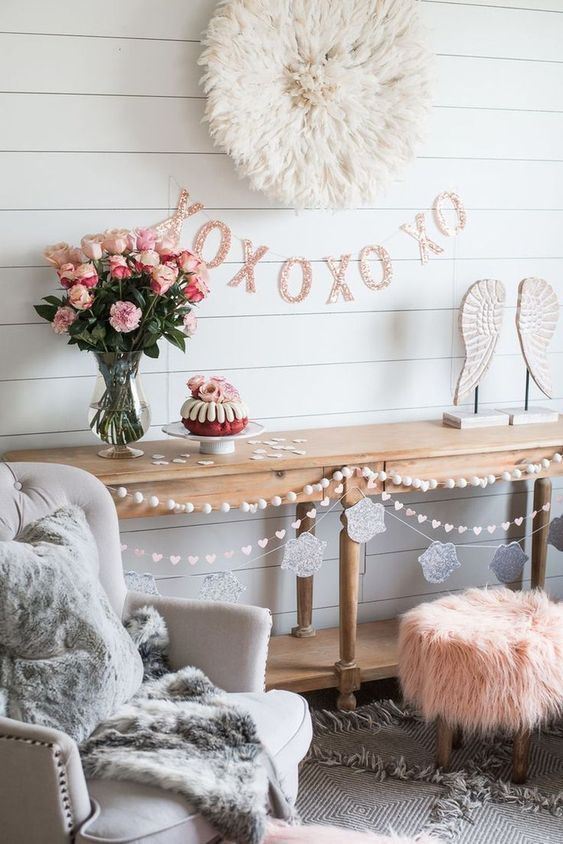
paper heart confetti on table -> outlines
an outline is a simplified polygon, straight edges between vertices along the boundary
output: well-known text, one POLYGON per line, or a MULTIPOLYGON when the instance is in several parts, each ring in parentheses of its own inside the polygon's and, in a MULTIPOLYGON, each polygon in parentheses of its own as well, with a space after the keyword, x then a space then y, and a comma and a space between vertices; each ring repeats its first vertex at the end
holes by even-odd
POLYGON ((246 588, 232 572, 218 572, 212 574, 206 575, 203 579, 199 595, 200 600, 213 601, 221 601, 237 603, 242 593, 246 588))
POLYGON ((454 543, 443 543, 435 540, 423 554, 418 557, 418 560, 421 565, 424 577, 430 583, 442 583, 461 565, 458 559, 456 549, 454 543))
POLYGON ((284 547, 284 554, 281 565, 282 569, 290 570, 299 576, 304 577, 310 576, 320 570, 323 560, 323 553, 327 545, 327 541, 322 541, 308 532, 304 532, 297 538, 288 541, 284 547))
POLYGON ((347 529, 348 535, 354 542, 363 543, 370 541, 376 535, 386 531, 385 521, 384 520, 385 510, 382 504, 373 502, 370 498, 362 498, 360 501, 345 511, 347 523, 347 529))
POLYGON ((513 542, 507 545, 501 545, 497 548, 489 566, 489 568, 501 583, 511 583, 519 579, 522 573, 524 566, 528 559, 528 555, 525 554, 518 542, 513 542))

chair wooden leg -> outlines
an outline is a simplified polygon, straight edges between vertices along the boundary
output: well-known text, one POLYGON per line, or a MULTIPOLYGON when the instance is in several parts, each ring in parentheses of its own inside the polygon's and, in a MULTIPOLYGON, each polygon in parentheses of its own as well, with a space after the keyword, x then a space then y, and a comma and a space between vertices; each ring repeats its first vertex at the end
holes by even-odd
POLYGON ((453 732, 452 741, 452 749, 460 749, 463 745, 463 732, 461 727, 456 727, 453 732))
POLYGON ((453 728, 443 719, 439 717, 436 721, 436 766, 447 770, 448 767, 452 748, 453 728))
POLYGON ((530 739, 530 732, 523 729, 514 734, 513 746, 512 781, 516 784, 522 784, 527 780, 530 739))

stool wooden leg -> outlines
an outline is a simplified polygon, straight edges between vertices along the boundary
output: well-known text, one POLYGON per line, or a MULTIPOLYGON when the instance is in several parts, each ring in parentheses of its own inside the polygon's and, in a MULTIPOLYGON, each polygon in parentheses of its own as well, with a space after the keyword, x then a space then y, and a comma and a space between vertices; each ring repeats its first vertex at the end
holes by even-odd
POLYGON ((436 766, 447 770, 448 767, 452 748, 453 728, 443 719, 439 717, 436 721, 436 766))
POLYGON ((461 727, 456 727, 453 732, 452 739, 452 749, 460 749, 463 745, 463 732, 461 727))
POLYGON ((530 743, 530 735, 529 731, 524 729, 517 732, 514 737, 513 744, 512 781, 516 784, 521 784, 526 781, 528 772, 529 747, 530 743))
POLYGON ((532 551, 531 576, 531 588, 544 588, 545 584, 547 553, 547 543, 550 519, 550 513, 542 509, 546 504, 551 503, 552 493, 552 481, 548 478, 538 478, 534 485, 534 508, 537 512, 537 516, 533 521, 532 551))
MULTIPOLYGON (((313 589, 314 575, 306 577, 296 577, 297 597, 297 626, 292 629, 292 636, 300 638, 311 637, 317 635, 312 623, 313 597, 313 589)), ((315 519, 306 515, 312 506, 310 502, 300 502, 296 508, 296 517, 301 523, 297 531, 297 537, 305 532, 315 534, 315 519)))
POLYGON ((340 578, 339 582, 340 598, 340 622, 339 626, 340 636, 340 659, 335 665, 338 681, 339 695, 337 701, 338 709, 351 711, 356 709, 356 699, 353 692, 360 687, 360 670, 356 663, 357 612, 358 608, 360 560, 361 546, 350 538, 347 533, 345 515, 341 514, 344 526, 340 534, 340 578))

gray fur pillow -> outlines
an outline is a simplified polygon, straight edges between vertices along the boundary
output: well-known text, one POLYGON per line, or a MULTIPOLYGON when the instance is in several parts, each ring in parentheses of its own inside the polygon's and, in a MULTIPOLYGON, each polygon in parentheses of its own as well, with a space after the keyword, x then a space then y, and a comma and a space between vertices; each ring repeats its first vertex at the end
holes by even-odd
POLYGON ((97 577, 98 566, 97 547, 82 510, 69 505, 28 526, 17 540, 0 542, 0 711, 14 719, 60 729, 77 741, 83 741, 99 723, 132 697, 142 682, 143 668, 141 659, 132 640, 111 607, 97 577))

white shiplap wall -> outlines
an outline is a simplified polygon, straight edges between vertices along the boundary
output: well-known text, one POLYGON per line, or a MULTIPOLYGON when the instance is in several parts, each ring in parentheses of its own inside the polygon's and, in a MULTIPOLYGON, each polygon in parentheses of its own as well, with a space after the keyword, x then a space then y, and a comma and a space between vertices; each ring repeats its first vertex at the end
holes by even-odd
MULTIPOLYGON (((239 182, 227 157, 214 150, 201 120, 204 105, 198 83, 199 37, 215 6, 214 0, 127 0, 86 3, 70 0, 2 0, 0 14, 0 449, 89 442, 84 412, 93 386, 93 361, 65 345, 34 315, 32 304, 53 287, 53 275, 40 259, 44 244, 63 239, 77 242, 82 234, 112 226, 150 224, 166 216, 176 197, 174 182, 185 186, 237 232, 284 254, 305 254, 315 259, 314 291, 302 305, 288 306, 277 295, 278 263, 266 257, 257 271, 258 293, 254 298, 226 285, 242 258, 236 240, 227 263, 213 273, 213 295, 201 309, 200 330, 185 356, 167 347, 158 361, 146 361, 144 379, 153 407, 154 437, 162 423, 177 417, 188 372, 225 371, 268 427, 331 425, 437 416, 449 404, 462 353, 455 328, 458 304, 469 283, 481 277, 498 277, 507 285, 509 307, 499 351, 481 392, 485 405, 512 404, 521 400, 524 375, 513 324, 517 282, 527 275, 542 275, 561 290, 563 209, 563 0, 424 0, 419 4, 436 52, 438 76, 430 139, 409 171, 374 208, 338 213, 295 213, 278 208, 239 182), (355 266, 349 271, 355 302, 324 305, 332 279, 321 258, 338 250, 357 253, 364 244, 385 239, 444 189, 456 189, 465 200, 470 219, 465 233, 425 268, 418 264, 415 241, 398 233, 387 242, 397 273, 389 289, 375 294, 362 286, 355 266)), ((390 617, 436 591, 422 579, 416 559, 425 540, 391 520, 388 533, 368 546, 362 567, 361 619, 390 617)), ((290 513, 270 510, 265 518, 219 517, 125 522, 128 544, 166 553, 201 553, 239 547, 290 523, 290 513)), ((424 511, 446 522, 498 522, 531 509, 525 486, 512 499, 501 484, 483 494, 435 492, 424 499, 424 511)), ((273 554, 239 574, 247 587, 244 600, 272 607, 277 631, 288 630, 293 621, 294 585, 273 554)), ((337 513, 325 518, 318 531, 329 540, 327 563, 315 581, 316 624, 335 624, 337 596, 337 513)), ((198 562, 188 578, 164 560, 154 565, 148 557, 137 566, 160 576, 163 593, 196 595, 204 568, 198 562)), ((484 539, 479 548, 463 551, 464 567, 449 580, 448 589, 485 583, 491 550, 484 539)), ((563 410, 563 332, 554 337, 552 360, 557 396, 552 405, 563 410)), ((551 548, 549 588, 563 596, 563 559, 551 548)), ((185 227, 187 245, 201 221, 194 217, 185 227)))

